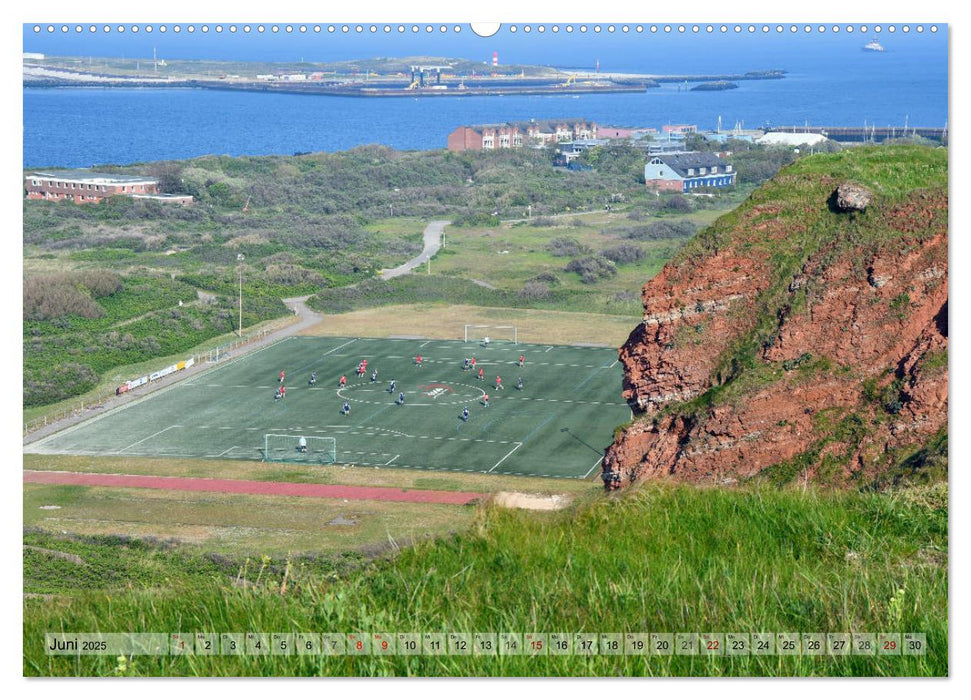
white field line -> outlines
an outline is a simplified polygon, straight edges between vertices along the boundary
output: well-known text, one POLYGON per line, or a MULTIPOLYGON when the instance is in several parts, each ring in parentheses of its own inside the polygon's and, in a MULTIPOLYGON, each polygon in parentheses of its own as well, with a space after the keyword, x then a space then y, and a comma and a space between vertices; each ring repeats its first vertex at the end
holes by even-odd
MULTIPOLYGON (((24 446, 26 448, 35 446, 42 447, 46 443, 56 438, 59 439, 93 423, 154 398, 178 388, 195 385, 198 381, 207 375, 251 357, 277 345, 292 340, 295 336, 288 336, 262 347, 253 350, 224 363, 215 365, 199 372, 195 377, 178 381, 144 395, 134 400, 112 408, 105 412, 82 421, 24 446)), ((33 452, 33 449, 25 449, 24 452, 33 452)))
POLYGON ((521 447, 523 443, 517 442, 515 447, 511 450, 494 465, 487 473, 491 473, 493 471, 514 452, 521 447))
POLYGON ((220 457, 230 452, 238 447, 234 445, 227 449, 217 455, 217 457, 220 457))
POLYGON ((163 433, 173 428, 179 428, 184 426, 178 425, 171 425, 167 427, 129 445, 123 448, 116 453, 120 454, 122 452, 163 433))
POLYGON ((603 459, 603 457, 600 457, 594 464, 589 471, 585 474, 583 478, 585 479, 589 477, 589 476, 596 468, 601 462, 603 459))
POLYGON ((385 463, 385 466, 389 465, 397 459, 400 455, 396 454, 390 459, 385 463))
POLYGON ((345 343, 330 350, 324 353, 323 353, 322 357, 330 354, 337 351, 359 339, 353 338, 345 343))

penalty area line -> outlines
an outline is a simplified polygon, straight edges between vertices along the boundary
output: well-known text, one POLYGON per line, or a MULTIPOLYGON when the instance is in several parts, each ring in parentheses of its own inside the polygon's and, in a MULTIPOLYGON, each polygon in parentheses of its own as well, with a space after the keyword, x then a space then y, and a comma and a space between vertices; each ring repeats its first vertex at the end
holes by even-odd
POLYGON ((590 475, 602 461, 604 457, 600 457, 594 464, 588 472, 584 475, 583 479, 587 479, 590 475))
POLYGON ((178 425, 171 425, 150 435, 127 446, 118 451, 118 454, 161 434, 173 428, 180 428, 184 426, 178 425))
POLYGON ((523 442, 517 442, 515 447, 511 450, 503 457, 490 469, 485 473, 490 473, 494 471, 498 466, 510 456, 518 449, 522 446, 523 442))
POLYGON ((321 357, 323 357, 331 354, 354 342, 359 339, 354 338, 324 353, 321 357))

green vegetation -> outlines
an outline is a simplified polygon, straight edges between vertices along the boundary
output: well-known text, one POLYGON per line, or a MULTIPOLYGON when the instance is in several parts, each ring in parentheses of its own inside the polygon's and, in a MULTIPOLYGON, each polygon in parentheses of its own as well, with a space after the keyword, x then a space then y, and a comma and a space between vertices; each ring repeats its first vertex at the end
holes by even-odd
MULTIPOLYGON (((802 159, 782 170, 777 177, 752 193, 744 205, 717 220, 688 243, 671 262, 687 277, 694 266, 717 250, 732 247, 760 261, 771 273, 771 284, 744 310, 736 313, 736 323, 740 331, 732 345, 720 356, 715 376, 718 385, 728 384, 748 373, 759 373, 764 362, 761 353, 775 344, 781 319, 804 310, 824 288, 822 277, 828 267, 843 259, 860 260, 906 235, 919 240, 946 225, 947 207, 931 208, 932 216, 912 226, 901 226, 900 215, 894 211, 917 197, 946 197, 947 153, 941 150, 910 146, 856 149, 802 159), (868 183, 876 200, 866 211, 843 215, 826 204, 836 186, 847 179, 868 183), (804 275, 807 262, 815 260, 813 273, 804 275), (799 286, 798 296, 792 292, 799 286)), ((889 303, 895 314, 909 301, 905 294, 889 303)), ((679 412, 679 406, 671 406, 670 412, 679 412)), ((719 385, 709 391, 720 392, 719 385)))
MULTIPOLYGON (((98 383, 101 374, 115 367, 132 364, 185 351, 209 339, 237 328, 236 299, 213 296, 184 306, 182 300, 195 300, 197 291, 190 286, 161 277, 146 276, 116 277, 117 290, 96 302, 87 295, 85 286, 68 287, 76 296, 51 294, 50 290, 60 291, 57 285, 45 284, 49 276, 34 277, 24 288, 38 291, 25 296, 25 311, 29 302, 39 300, 31 306, 39 319, 24 324, 24 407, 48 404, 89 391, 98 383)), ((279 298, 255 293, 247 298, 242 321, 246 326, 285 314, 287 310, 279 298)), ((90 271, 78 274, 92 276, 90 271)))
POLYGON ((110 675, 116 671, 115 658, 45 656, 43 633, 54 630, 233 632, 249 630, 298 632, 503 631, 534 632, 714 631, 925 632, 927 656, 726 656, 404 657, 135 657, 126 670, 133 675, 623 675, 746 675, 940 676, 948 673, 946 488, 924 487, 882 494, 756 488, 714 489, 648 484, 619 497, 596 497, 561 513, 534 513, 482 507, 469 531, 402 549, 388 548, 313 559, 209 556, 156 544, 26 533, 28 545, 80 557, 83 565, 37 549, 25 551, 25 582, 54 597, 24 600, 24 672, 28 675, 110 675), (118 559, 114 567, 102 564, 112 555, 118 559), (128 573, 123 581, 112 568, 128 573))
MULTIPOLYGON (((562 487, 578 500, 564 513, 535 513, 479 507, 378 506, 252 496, 29 485, 24 491, 24 674, 29 675, 816 675, 947 675, 947 434, 884 454, 880 478, 861 477, 847 493, 796 486, 808 472, 825 484, 845 484, 844 470, 878 421, 890 421, 901 409, 906 380, 893 370, 862 384, 864 407, 818 411, 811 419, 816 438, 807 450, 738 488, 715 490, 649 482, 619 496, 601 497, 587 481, 562 487), (111 658, 45 656, 42 635, 52 630, 158 632, 679 631, 924 632, 928 656, 561 657, 139 657, 121 667, 111 658), (352 508, 361 527, 337 533, 352 508)), ((280 297, 314 293, 310 304, 329 313, 411 303, 414 316, 442 325, 441 304, 472 304, 480 314, 506 317, 508 309, 589 311, 604 319, 640 316, 639 287, 670 259, 684 277, 713 252, 734 247, 773 271, 769 285, 732 318, 740 338, 718 357, 717 384, 690 402, 669 405, 664 413, 688 416, 745 399, 773 382, 793 387, 853 372, 814 352, 771 363, 762 354, 776 342, 780 320, 809 309, 822 291, 821 273, 853 253, 896 243, 902 229, 918 240, 944 221, 946 206, 928 220, 908 220, 913 197, 946 197, 946 152, 900 145, 823 155, 793 162, 735 211, 719 216, 747 194, 745 184, 711 199, 649 195, 630 169, 637 159, 624 147, 589 152, 590 172, 553 169, 545 152, 399 153, 375 146, 332 154, 255 158, 215 157, 118 169, 159 175, 165 189, 193 193, 195 205, 176 208, 118 199, 92 207, 25 201, 24 403, 39 405, 87 390, 119 367, 170 356, 235 328, 239 256, 243 255, 244 326, 285 313, 280 297), (432 270, 383 283, 375 274, 417 253, 425 220, 451 218, 445 247, 431 263, 432 270), (844 178, 867 184, 876 201, 865 213, 837 214, 825 201, 844 178)), ((36 468, 56 468, 74 458, 94 471, 212 475, 224 468, 265 480, 390 483, 409 488, 472 488, 491 476, 401 473, 257 465, 216 467, 207 461, 43 457, 26 458, 36 468)), ((792 159, 792 151, 749 149, 744 156, 772 171, 792 159)), ((701 318, 674 342, 703 344, 706 325, 701 318)), ((905 293, 885 302, 887 317, 906 312, 911 297, 905 293)), ((922 371, 945 371, 947 352, 925 355, 922 371)), ((362 327, 381 327, 380 317, 362 317, 362 327)))
MULTIPOLYGON (((312 305, 329 313, 420 300, 507 307, 570 310, 636 317, 640 312, 637 290, 701 227, 738 202, 745 192, 718 193, 715 198, 655 197, 642 184, 642 153, 621 143, 592 151, 586 158, 596 170, 578 173, 551 166, 552 152, 532 150, 455 153, 445 151, 399 152, 376 145, 343 152, 236 158, 221 156, 103 168, 109 172, 155 176, 165 191, 191 194, 195 201, 188 207, 118 197, 93 205, 29 200, 24 202, 25 286, 25 407, 41 406, 90 391, 111 368, 177 352, 234 328, 232 309, 242 272, 245 325, 286 313, 279 299, 318 293, 312 305), (424 225, 432 218, 450 219, 449 243, 433 263, 435 277, 383 284, 373 280, 377 272, 418 254, 424 225), (564 235, 581 246, 564 261, 546 247, 549 239, 564 235)), ((773 159, 775 155, 756 148, 751 157, 773 159)))

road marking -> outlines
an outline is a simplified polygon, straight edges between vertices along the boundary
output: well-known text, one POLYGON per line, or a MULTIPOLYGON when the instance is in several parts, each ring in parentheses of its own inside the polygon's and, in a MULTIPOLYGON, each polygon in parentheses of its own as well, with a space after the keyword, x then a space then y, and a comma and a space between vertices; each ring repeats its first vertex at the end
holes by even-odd
POLYGON ((511 450, 492 467, 487 473, 491 473, 494 470, 514 452, 521 447, 523 443, 517 442, 515 447, 511 450))

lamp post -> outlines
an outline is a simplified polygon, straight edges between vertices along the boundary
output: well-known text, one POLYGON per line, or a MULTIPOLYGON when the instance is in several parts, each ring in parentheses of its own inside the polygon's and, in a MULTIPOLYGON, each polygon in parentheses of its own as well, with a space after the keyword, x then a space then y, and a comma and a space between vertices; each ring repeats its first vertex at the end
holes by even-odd
POLYGON ((242 336, 242 264, 245 259, 244 254, 238 254, 237 257, 239 277, 239 317, 238 334, 241 339, 242 336))

